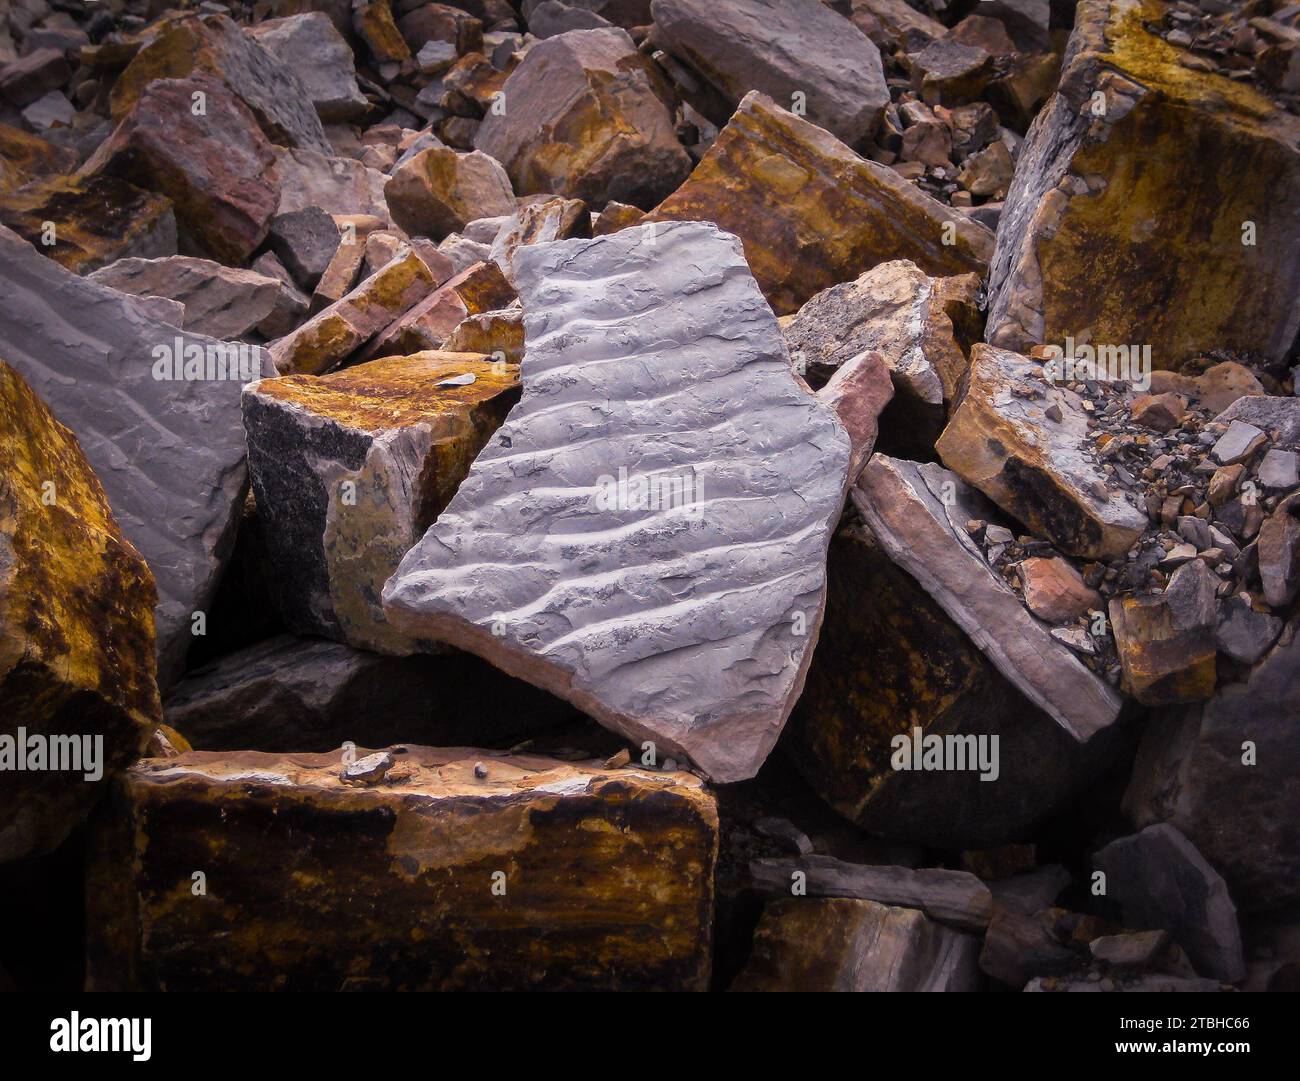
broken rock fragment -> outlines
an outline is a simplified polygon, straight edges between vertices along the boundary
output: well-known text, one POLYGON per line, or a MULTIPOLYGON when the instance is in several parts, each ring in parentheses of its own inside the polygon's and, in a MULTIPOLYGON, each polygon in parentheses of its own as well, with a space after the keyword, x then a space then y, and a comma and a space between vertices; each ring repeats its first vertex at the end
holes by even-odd
POLYGON ((403 744, 386 750, 394 763, 373 784, 347 785, 340 755, 200 752, 142 761, 125 774, 94 838, 89 873, 89 987, 98 989, 425 990, 482 989, 705 990, 708 982, 718 819, 713 797, 692 774, 603 768, 597 763, 403 744), (209 894, 194 899, 189 892, 195 867, 204 868, 209 894))
POLYGON ((471 220, 514 213, 515 201, 509 178, 499 162, 481 151, 462 153, 447 147, 434 147, 421 152, 394 170, 384 189, 385 198, 394 222, 408 233, 441 240, 450 233, 462 231, 471 220))
POLYGON ((373 361, 327 376, 297 375, 258 382, 245 390, 243 408, 252 482, 272 570, 271 589, 286 624, 295 633, 320 635, 379 652, 406 654, 419 646, 389 627, 380 606, 380 592, 399 561, 445 507, 475 457, 517 399, 517 372, 486 357, 467 354, 420 353, 373 361))
POLYGON ((474 263, 445 282, 391 323, 367 350, 368 355, 379 356, 406 355, 425 350, 442 348, 450 335, 469 316, 505 306, 516 299, 515 291, 494 261, 474 263))
POLYGON ((849 439, 833 412, 796 383, 776 322, 745 266, 739 242, 706 222, 640 226, 593 240, 570 240, 521 248, 514 263, 527 326, 523 399, 478 458, 450 505, 385 586, 384 607, 393 625, 411 635, 458 645, 573 702, 606 726, 637 742, 652 741, 659 755, 689 759, 720 782, 749 778, 767 757, 797 696, 815 643, 824 598, 826 546, 842 505, 850 451, 849 439))
POLYGON ((655 209, 650 220, 708 220, 740 237, 754 275, 778 316, 794 312, 812 296, 833 285, 858 278, 864 271, 890 260, 909 259, 928 274, 942 276, 984 272, 993 250, 993 234, 983 226, 926 195, 891 169, 861 158, 831 134, 781 108, 759 92, 748 93, 707 154, 687 180, 655 209))
POLYGON ((157 691, 153 612, 157 594, 147 565, 116 524, 104 491, 74 438, 11 366, 0 363, 0 602, 0 863, 50 851, 63 841, 105 789, 110 776, 136 759, 161 716, 157 691))
POLYGON ((355 119, 369 110, 369 103, 357 84, 353 53, 347 42, 322 11, 316 10, 262 22, 248 29, 248 33, 287 70, 296 75, 321 122, 334 123, 355 119))

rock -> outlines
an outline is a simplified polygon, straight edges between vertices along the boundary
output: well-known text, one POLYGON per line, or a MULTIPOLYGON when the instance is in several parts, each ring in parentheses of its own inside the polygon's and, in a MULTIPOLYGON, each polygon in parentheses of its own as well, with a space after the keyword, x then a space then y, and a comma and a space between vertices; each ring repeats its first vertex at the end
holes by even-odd
POLYGON ((326 308, 289 335, 275 342, 269 351, 280 374, 322 374, 340 365, 396 318, 434 290, 438 283, 435 274, 414 250, 408 250, 362 282, 342 299, 326 308))
POLYGON ((148 562, 158 588, 157 628, 159 685, 166 689, 180 672, 192 635, 193 613, 206 611, 230 547, 237 510, 246 484, 244 436, 237 415, 242 376, 255 377, 263 370, 263 358, 257 348, 232 346, 168 326, 146 315, 140 300, 74 276, 0 228, 0 290, 8 299, 0 309, 0 355, 13 365, 76 434, 84 454, 100 478, 122 531, 148 562), (186 365, 193 375, 226 374, 227 378, 183 378, 186 365))
POLYGON ((450 352, 475 352, 490 355, 494 360, 511 364, 521 364, 524 353, 525 332, 522 309, 517 308, 492 310, 464 317, 443 343, 443 348, 450 352))
POLYGON ((170 199, 111 176, 93 176, 82 179, 60 178, 35 182, 0 197, 0 223, 22 236, 45 255, 74 273, 87 273, 121 258, 136 256, 151 258, 177 254, 177 226, 170 199), (55 229, 51 235, 46 222, 54 222, 55 229), (52 234, 53 244, 45 244, 52 234))
POLYGON ((1023 50, 1046 49, 1050 44, 1049 26, 1051 5, 1047 0, 981 0, 980 11, 1002 22, 1016 48, 1023 50))
POLYGON ((1202 561, 1193 559, 1176 570, 1163 595, 1114 597, 1110 602, 1109 615, 1122 670, 1124 690, 1144 705, 1159 706, 1200 701, 1212 696, 1215 684, 1215 591, 1218 580, 1202 561))
POLYGON ((793 358, 815 383, 825 380, 846 363, 867 352, 878 352, 890 370, 897 396, 892 408, 891 451, 899 441, 919 455, 929 454, 946 418, 945 403, 954 397, 967 366, 967 349, 978 333, 978 279, 973 275, 933 279, 908 260, 885 262, 852 281, 828 288, 807 301, 782 331, 793 358))
POLYGON ((997 250, 989 274, 989 339, 993 345, 1025 351, 1034 343, 1062 342, 1067 335, 1098 344, 1140 343, 1150 348, 1153 367, 1171 369, 1205 350, 1220 349, 1282 359, 1300 328, 1300 300, 1289 286, 1300 268, 1300 222, 1285 210, 1300 199, 1300 118, 1278 108, 1254 89, 1216 73, 1193 71, 1179 62, 1186 55, 1148 28, 1161 26, 1166 7, 1157 0, 1080 0, 1058 91, 1036 119, 1026 140, 1000 222, 997 250), (1213 176, 1193 163, 1215 160, 1213 176), (1206 221, 1223 223, 1222 229, 1204 229, 1206 221), (1109 252, 1104 264, 1088 253, 1109 252))
MULTIPOLYGON (((312 311, 317 312, 343 299, 356 285, 362 273, 370 235, 354 228, 351 232, 336 233, 339 241, 313 292, 311 303, 312 311)), ((394 256, 400 251, 401 243, 394 234, 394 256)), ((380 269, 392 259, 387 259, 380 262, 376 269, 380 269)))
POLYGON ((429 76, 435 76, 444 72, 456 61, 458 54, 454 42, 428 40, 420 47, 415 60, 422 74, 429 76))
POLYGON ((363 746, 428 738, 458 741, 472 736, 486 743, 506 744, 574 717, 572 708, 524 683, 502 675, 480 660, 458 652, 435 656, 388 657, 333 642, 280 635, 236 652, 189 674, 166 699, 164 716, 200 749, 235 751, 254 743, 268 752, 331 752, 349 741, 363 746))
POLYGON ((252 269, 256 272, 278 280, 279 288, 271 313, 258 326, 259 332, 269 340, 290 334, 307 316, 310 303, 309 298, 297 288, 296 282, 273 252, 265 252, 253 262, 252 269))
POLYGON ((978 343, 972 350, 969 388, 935 447, 943 463, 1036 533, 1052 541, 1064 553, 1085 558, 1115 558, 1125 554, 1146 529, 1146 517, 1120 493, 1107 491, 1093 453, 1086 413, 1078 406, 1078 397, 1033 377, 1044 372, 1040 365, 1007 351, 978 343), (1042 388, 1038 398, 1017 397, 1012 390, 1025 385, 1042 388), (1054 422, 1045 412, 1054 404, 1060 407, 1062 418, 1054 422))
POLYGON ((1300 518, 1295 517, 1300 511, 1300 497, 1291 496, 1260 526, 1256 547, 1259 575, 1266 601, 1275 608, 1285 608, 1300 594, 1300 518))
POLYGON ((34 102, 49 92, 66 85, 71 75, 71 70, 61 50, 50 48, 42 48, 29 53, 25 56, 5 64, 0 70, 0 94, 13 105, 21 108, 34 102))
POLYGON ((801 106, 810 120, 850 145, 859 145, 875 132, 890 100, 878 47, 842 16, 817 0, 655 0, 652 6, 656 39, 721 93, 727 110, 704 115, 720 126, 747 93, 756 90, 788 107, 801 106))
MULTIPOLYGON (((946 169, 951 166, 952 149, 952 133, 948 127, 937 119, 925 118, 910 125, 903 134, 900 154, 904 164, 940 167, 946 169)), ((910 179, 918 178, 926 173, 922 167, 913 174, 903 174, 900 166, 895 169, 910 179)))
POLYGON ((1220 422, 1228 424, 1237 423, 1252 425, 1268 432, 1274 441, 1288 444, 1300 441, 1300 397, 1246 396, 1235 401, 1216 418, 1220 422))
POLYGON ((448 504, 474 459, 518 399, 517 373, 472 354, 419 353, 374 361, 326 376, 298 375, 252 383, 244 392, 243 409, 251 477, 272 569, 271 592, 286 624, 293 633, 319 635, 378 652, 402 655, 415 651, 419 645, 390 628, 379 604, 380 592, 402 557, 448 504))
POLYGON ((6 194, 38 178, 43 178, 72 171, 77 162, 76 152, 14 127, 0 122, 0 195, 6 194))
POLYGON ((1184 949, 1199 972, 1232 984, 1245 978, 1245 966, 1236 912, 1224 881, 1184 835, 1168 824, 1151 825, 1137 834, 1115 840, 1094 854, 1094 867, 1106 875, 1106 895, 1120 906, 1126 926, 1141 930, 1167 930, 1175 942, 1184 949))
POLYGON ((533 8, 528 18, 528 31, 534 36, 540 39, 547 39, 572 30, 605 28, 613 25, 597 13, 580 7, 572 7, 557 0, 546 0, 533 8))
POLYGON ((1271 650, 1244 681, 1223 686, 1208 703, 1158 715, 1146 727, 1124 803, 1125 812, 1138 829, 1166 821, 1186 836, 1226 879, 1237 904, 1251 912, 1287 909, 1300 901, 1300 841, 1294 828, 1297 805, 1294 771, 1300 752, 1300 729, 1292 722, 1300 712, 1300 626, 1294 618, 1271 650))
POLYGON ((464 271, 447 280, 425 298, 411 307, 383 330, 366 352, 371 356, 407 355, 424 350, 442 348, 454 330, 468 317, 507 305, 516 299, 514 290, 494 262, 474 263, 464 271))
POLYGON ((1265 612, 1254 611, 1248 594, 1243 593, 1226 598, 1219 607, 1214 641, 1219 650, 1241 664, 1253 664, 1261 659, 1280 634, 1283 626, 1282 620, 1265 612))
POLYGON ((732 984, 732 991, 880 992, 891 991, 969 991, 978 989, 978 939, 938 925, 913 909, 888 907, 865 899, 779 899, 767 903, 754 936, 754 945, 747 966, 732 984))
POLYGON ((1271 449, 1263 456, 1258 473, 1259 480, 1266 488, 1277 489, 1290 489, 1300 484, 1300 455, 1293 451, 1271 449))
POLYGON ((1220 413, 1241 397, 1263 395, 1265 391, 1255 374, 1243 366, 1234 362, 1224 362, 1211 367, 1193 381, 1192 396, 1205 408, 1216 414, 1220 413))
POLYGON ((318 117, 325 123, 344 122, 360 118, 371 106, 357 84, 355 67, 351 48, 326 15, 318 10, 304 13, 262 22, 248 29, 248 33, 285 68, 297 76, 318 117))
POLYGON ((964 44, 949 35, 933 42, 910 58, 912 87, 929 104, 941 103, 950 106, 968 103, 980 96, 993 72, 992 57, 980 46, 964 44))
POLYGON ((46 133, 58 128, 68 128, 73 125, 76 112, 70 101, 60 91, 50 91, 22 110, 23 121, 33 132, 46 133))
POLYGON ((708 986, 714 869, 719 825, 713 796, 691 774, 601 769, 598 762, 568 763, 542 757, 404 745, 388 749, 396 763, 378 785, 354 788, 341 781, 339 756, 193 752, 175 759, 143 761, 126 773, 93 843, 87 892, 90 899, 88 986, 95 988, 350 989, 457 989, 704 990, 708 986), (178 890, 189 898, 195 866, 202 866, 210 889, 205 899, 176 904, 178 890), (311 933, 285 934, 310 912, 311 933), (247 852, 259 852, 258 871, 248 874, 247 852), (475 777, 475 762, 489 762, 486 778, 475 777))
MULTIPOLYGON (((120 121, 135 109, 136 102, 156 79, 213 80, 222 84, 252 112, 269 141, 285 146, 307 149, 327 154, 332 151, 308 91, 293 68, 223 14, 176 21, 138 52, 114 84, 109 101, 113 119, 120 121)), ((208 119, 227 109, 223 103, 208 103, 208 119)))
POLYGON ((271 179, 279 184, 281 193, 277 213, 282 214, 316 206, 333 215, 374 215, 388 221, 389 214, 384 195, 386 175, 353 159, 335 157, 309 150, 276 148, 271 179))
POLYGON ((1013 54, 1017 51, 1001 20, 987 16, 971 14, 965 17, 948 31, 946 37, 965 45, 977 46, 992 56, 1005 56, 1013 54))
POLYGON ((1162 930, 1155 930, 1102 936, 1089 943, 1090 952, 1095 959, 1114 967, 1144 967, 1153 964, 1169 943, 1169 934, 1162 930))
POLYGON ((1213 446, 1212 455, 1223 465, 1231 465, 1247 461, 1267 442, 1267 436, 1260 429, 1238 420, 1233 420, 1223 435, 1213 446))
POLYGON ((1014 173, 1014 164, 1005 143, 999 140, 967 157, 957 181, 965 190, 978 197, 1005 198, 1014 173))
POLYGON ((265 174, 275 158, 252 113, 219 83, 206 78, 198 80, 157 79, 143 88, 120 124, 83 167, 81 176, 115 175, 171 198, 182 235, 182 247, 196 246, 226 264, 242 264, 263 241, 279 200, 279 187, 265 174), (190 109, 194 93, 206 95, 206 115, 194 115, 190 109))
POLYGON ((636 742, 653 741, 659 753, 689 759, 721 783, 753 776, 771 750, 802 684, 823 607, 825 549, 842 504, 851 445, 833 412, 796 384, 776 323, 748 273, 738 242, 705 222, 640 227, 593 240, 573 240, 521 248, 514 264, 528 330, 523 399, 477 460, 453 501, 385 587, 384 608, 391 622, 405 633, 452 643, 577 704, 604 725, 636 742))
POLYGON ((1071 875, 1062 865, 1055 864, 1041 867, 1034 870, 989 883, 995 906, 995 914, 998 908, 1010 908, 1029 916, 1054 905, 1059 895, 1071 883, 1071 875))
POLYGON ((245 339, 272 313, 279 298, 279 284, 276 280, 250 270, 231 269, 210 261, 180 256, 162 259, 127 258, 119 260, 87 276, 89 280, 132 295, 165 297, 184 304, 184 328, 198 334, 225 340, 245 339))
POLYGON ((624 30, 578 30, 535 44, 503 85, 504 110, 489 109, 475 137, 474 146, 504 164, 517 194, 558 194, 600 205, 612 199, 648 209, 678 186, 690 170, 690 158, 675 137, 672 115, 654 91, 651 73, 624 30))
POLYGON ((450 233, 463 230, 469 221, 493 215, 508 215, 514 212, 515 202, 509 176, 495 159, 479 151, 461 153, 446 147, 425 149, 395 170, 385 186, 385 198, 395 223, 408 233, 440 240, 450 233))
POLYGON ((850 483, 856 479, 875 447, 879 417, 894 395, 889 369, 879 353, 871 352, 862 355, 840 366, 832 377, 818 393, 818 397, 833 409, 849 436, 851 444, 849 472, 850 483))
POLYGON ((918 909, 934 920, 964 930, 984 932, 994 910, 989 888, 975 876, 963 871, 858 865, 823 855, 810 855, 795 859, 759 859, 751 862, 750 871, 756 890, 772 896, 790 895, 796 880, 810 898, 838 897, 872 901, 885 905, 918 909))
POLYGON ((1066 973, 1078 963, 1078 955, 1069 946, 1054 917, 1059 909, 1025 913, 1013 908, 995 905, 979 957, 979 968, 998 982, 1020 989, 1035 975, 1066 973))
POLYGON ((319 207, 312 206, 278 215, 272 220, 268 239, 270 247, 290 272, 297 285, 305 291, 313 289, 329 265, 340 245, 340 231, 332 216, 319 207))
POLYGON ((110 777, 136 759, 161 716, 156 683, 153 609, 157 596, 150 571, 114 521, 105 493, 71 431, 59 424, 17 371, 0 360, 0 551, 0 733, 0 768, 5 797, 0 807, 0 863, 47 852, 59 846, 103 793, 110 777))
POLYGON ((491 260, 489 244, 472 241, 458 235, 454 234, 438 245, 438 252, 450 261, 455 273, 461 273, 477 265, 491 260))
POLYGON ((656 209, 649 220, 710 220, 741 237, 750 267, 777 315, 793 313, 816 294, 833 285, 858 278, 866 270, 890 260, 909 259, 928 275, 945 276, 983 272, 992 251, 992 233, 929 197, 891 170, 859 157, 828 133, 778 107, 756 91, 747 96, 688 180, 656 209))
POLYGON ((1134 400, 1131 412, 1132 423, 1161 432, 1168 432, 1179 426, 1183 419, 1185 408, 1181 397, 1174 393, 1143 395, 1134 400))
POLYGON ((597 236, 606 235, 641 223, 645 215, 640 209, 626 204, 610 201, 595 219, 592 226, 592 235, 597 236))
POLYGON ((508 218, 491 243, 491 257, 498 264, 508 280, 513 284, 513 262, 519 248, 528 245, 591 235, 590 218, 583 201, 557 197, 523 205, 508 218))
POLYGON ((1035 557, 1024 560, 1015 566, 1021 581, 1025 603, 1036 616, 1050 623, 1060 624, 1071 621, 1088 612, 1102 610, 1102 600, 1100 594, 1086 586, 1082 577, 1069 561, 1058 557, 1046 558, 1035 557))

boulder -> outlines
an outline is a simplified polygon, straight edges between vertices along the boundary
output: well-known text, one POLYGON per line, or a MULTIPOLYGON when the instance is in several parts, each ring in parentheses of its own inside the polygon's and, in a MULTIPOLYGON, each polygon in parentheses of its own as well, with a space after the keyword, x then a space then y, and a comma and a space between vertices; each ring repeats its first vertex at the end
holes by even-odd
POLYGON ((835 898, 773 900, 766 905, 756 931, 748 964, 731 986, 732 991, 871 992, 971 991, 979 989, 978 938, 939 925, 915 910, 881 905, 871 900, 835 898))
POLYGON ((475 352, 490 355, 496 360, 511 364, 521 364, 524 353, 525 333, 522 309, 517 308, 491 310, 465 317, 444 341, 443 349, 453 352, 475 352))
POLYGON ((1101 594, 1086 585, 1079 573, 1069 561, 1059 557, 1031 557, 1016 565, 1026 606, 1035 615, 1049 623, 1059 624, 1071 621, 1089 612, 1102 610, 1101 594))
POLYGON ((1256 394, 1238 398, 1215 418, 1220 422, 1230 425, 1235 422, 1252 425, 1268 433, 1275 442, 1290 444, 1300 442, 1300 397, 1285 397, 1256 394))
POLYGON ((469 222, 479 218, 513 214, 515 201, 509 177, 497 159, 479 151, 464 153, 443 146, 422 151, 394 170, 384 189, 385 199, 394 222, 407 233, 441 240, 450 233, 462 231, 469 222))
POLYGON ((777 315, 791 314, 817 293, 840 282, 851 281, 879 263, 908 258, 927 274, 945 276, 984 272, 994 247, 991 231, 928 196, 891 169, 859 157, 828 132, 784 110, 758 92, 749 93, 688 180, 653 212, 649 220, 708 220, 743 239, 747 261, 777 315))
POLYGON ((194 613, 206 610, 229 552, 237 510, 246 486, 245 445, 238 413, 241 384, 269 367, 255 346, 235 346, 176 329, 147 315, 143 301, 77 277, 37 253, 22 240, 0 228, 0 290, 8 300, 0 309, 0 354, 17 369, 76 434, 84 454, 100 478, 122 531, 148 562, 158 587, 157 629, 159 685, 166 689, 180 673, 192 636, 194 613))
POLYGON ((135 761, 161 717, 157 687, 153 611, 158 596, 146 563, 117 526, 103 489, 71 431, 59 423, 15 369, 0 360, 0 552, 0 781, 0 863, 47 852, 59 846, 103 793, 112 774, 135 761))
POLYGON ((478 262, 447 280, 423 300, 414 305, 381 332, 366 352, 368 356, 407 355, 424 350, 441 349, 454 330, 469 316, 500 308, 516 300, 515 290, 506 279, 495 262, 478 262))
POLYGON ((1005 350, 978 343, 971 352, 969 387, 935 447, 944 464, 1040 536, 1051 541, 1064 553, 1090 559, 1122 557, 1144 532, 1148 519, 1119 491, 1110 491, 1098 462, 1087 415, 1077 394, 1050 384, 1041 364, 1005 350))
POLYGON ((252 483, 272 571, 271 592, 286 624, 293 633, 320 635, 363 648, 400 655, 416 651, 418 645, 389 627, 379 603, 380 592, 400 560, 449 502, 475 458, 519 397, 517 372, 474 354, 419 353, 373 361, 328 376, 298 375, 259 381, 244 390, 243 409, 252 483))
MULTIPOLYGON (((210 79, 221 83, 250 110, 268 139, 276 144, 328 153, 332 152, 309 93, 293 67, 225 15, 209 15, 175 21, 139 51, 114 84, 109 100, 113 120, 126 118, 150 84, 159 79, 210 79)), ((226 108, 222 103, 209 103, 208 114, 211 118, 226 108)))
POLYGON ((851 443, 831 410, 798 385, 774 319, 744 263, 739 241, 702 222, 639 227, 592 240, 571 240, 520 248, 514 266, 528 326, 522 400, 478 458, 454 499, 384 588, 384 609, 398 630, 458 645, 570 701, 616 732, 696 765, 722 783, 753 776, 773 746, 802 685, 824 606, 826 544, 842 510, 851 443))
POLYGON ((297 285, 304 290, 311 290, 316 286, 340 246, 341 233, 333 217, 320 207, 310 206, 302 209, 278 214, 271 223, 268 241, 271 249, 289 271, 297 285))
POLYGON ((1245 965, 1236 911, 1223 880, 1185 836, 1168 824, 1151 825, 1137 834, 1115 840, 1094 854, 1094 867, 1105 875, 1105 895, 1120 907, 1126 926, 1140 930, 1165 930, 1183 948, 1199 972, 1232 984, 1245 978, 1245 965))
POLYGON ((1158 34, 1167 7, 1158 0, 1080 0, 1060 85, 1029 130, 1000 221, 997 248, 989 274, 989 339, 994 345, 1024 351, 1034 343, 1058 343, 1068 336, 1097 343, 1149 345, 1153 367, 1169 369, 1204 351, 1253 352, 1280 361, 1300 330, 1300 299, 1292 285, 1300 273, 1300 220, 1290 210, 1300 199, 1300 118, 1278 107, 1246 83, 1184 65, 1188 54, 1158 34), (1197 163, 1215 161, 1209 172, 1197 163))
POLYGON ((48 93, 66 85, 71 75, 71 70, 62 51, 54 48, 39 48, 0 67, 0 94, 11 104, 20 108, 29 105, 48 93))
POLYGON ((356 160, 310 150, 277 148, 270 178, 279 186, 280 198, 276 213, 282 214, 317 206, 332 215, 374 215, 388 222, 389 214, 384 196, 385 174, 356 160))
POLYGON ((182 250, 207 254, 226 264, 243 264, 265 239, 280 196, 278 184, 266 174, 275 157, 252 112, 220 83, 205 76, 196 80, 156 79, 143 88, 111 136, 98 149, 81 169, 81 176, 114 175, 171 198, 181 232, 182 250), (205 96, 206 112, 198 116, 190 109, 196 93, 205 96))
POLYGON ((207 260, 181 256, 159 259, 131 258, 121 259, 87 276, 88 280, 131 295, 167 297, 184 305, 184 328, 198 334, 226 340, 247 338, 273 311, 279 298, 280 286, 276 279, 248 270, 232 269, 207 260))
POLYGON ((503 85, 503 109, 490 108, 475 136, 474 146, 503 163, 517 194, 557 194, 600 205, 612 199, 648 209, 679 185, 690 170, 690 157, 676 139, 671 112, 655 92, 650 71, 625 31, 609 29, 573 31, 534 45, 503 85))
POLYGON ((591 235, 590 216, 583 201, 556 197, 520 206, 501 227, 491 244, 491 257, 499 265, 507 280, 513 282, 513 264, 518 248, 528 245, 591 235))
POLYGON ((654 39, 717 90, 727 109, 707 117, 721 126, 744 96, 754 89, 787 107, 799 106, 808 119, 853 147, 865 142, 876 130, 890 99, 878 47, 843 16, 818 0, 653 0, 654 39))
POLYGON ((145 759, 121 778, 92 845, 88 874, 88 987, 95 989, 352 990, 706 990, 708 983, 718 820, 713 798, 692 774, 603 768, 597 763, 403 744, 380 756, 377 767, 348 783, 339 755, 191 752, 172 759, 145 759), (207 894, 193 892, 195 869, 203 869, 207 894))
POLYGON ((335 123, 355 120, 369 110, 370 104, 358 87, 352 49, 324 12, 311 11, 282 18, 264 21, 248 29, 248 33, 287 70, 297 76, 307 97, 322 122, 335 123))

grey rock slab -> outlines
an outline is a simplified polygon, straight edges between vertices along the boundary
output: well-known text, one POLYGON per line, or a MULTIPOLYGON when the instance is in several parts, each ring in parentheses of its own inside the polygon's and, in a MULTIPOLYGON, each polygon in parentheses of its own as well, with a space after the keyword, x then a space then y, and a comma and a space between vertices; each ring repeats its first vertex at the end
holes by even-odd
POLYGON ((795 884, 802 885, 808 897, 847 897, 875 901, 881 904, 919 909, 934 920, 963 929, 980 932, 986 929, 993 914, 993 898, 988 886, 973 874, 961 871, 852 864, 829 856, 811 855, 794 859, 759 859, 750 862, 750 873, 755 887, 761 893, 790 896, 795 884))
MULTIPOLYGON (((179 675, 191 638, 191 613, 206 609, 233 541, 233 530, 247 482, 244 436, 240 422, 241 379, 156 380, 155 365, 177 352, 230 355, 228 344, 177 329, 148 316, 137 299, 74 276, 7 230, 0 229, 0 288, 7 300, 0 308, 0 356, 18 369, 61 421, 72 430, 103 485, 121 529, 146 559, 158 585, 159 603, 156 612, 160 686, 165 688, 179 675)), ((269 361, 254 347, 244 347, 253 378, 270 373, 269 361)))
POLYGON ((528 19, 528 30, 534 36, 540 39, 546 39, 572 30, 605 28, 614 25, 596 12, 562 3, 557 0, 546 0, 534 8, 528 19))
POLYGON ((1216 419, 1221 422, 1228 423, 1239 421, 1267 431, 1276 442, 1289 444, 1300 442, 1300 398, 1258 395, 1249 395, 1237 399, 1219 414, 1216 419))
POLYGON ((1300 456, 1296 452, 1274 449, 1268 451, 1261 462, 1258 473, 1260 482, 1267 488, 1278 489, 1288 489, 1300 484, 1300 456))
POLYGON ((853 501, 890 557, 932 596, 1009 681, 1081 743, 1115 723, 1122 703, 1113 688, 1079 661, 1068 647, 1051 636, 1049 626, 1032 616, 1009 585, 989 568, 978 545, 965 533, 964 522, 983 517, 970 503, 970 492, 958 476, 933 463, 917 464, 876 454, 867 462, 852 493, 853 501))
POLYGON ((279 214, 271 221, 268 244, 291 274, 298 286, 304 290, 311 290, 328 267, 340 244, 341 233, 332 216, 318 206, 310 206, 297 210, 279 214))
POLYGON ((168 298, 183 305, 183 328, 195 333, 226 340, 246 338, 275 309, 280 293, 279 281, 254 271, 230 268, 209 260, 183 256, 158 259, 128 258, 119 260, 86 276, 88 280, 135 296, 168 298))
POLYGON ((1182 833, 1169 824, 1156 824, 1128 837, 1117 839, 1094 854, 1094 868, 1105 873, 1107 896, 1119 904, 1126 925, 1139 930, 1164 929, 1186 951, 1199 973, 1228 982, 1237 982, 1245 977, 1245 965, 1236 911, 1223 879, 1182 833))
POLYGON ((1211 453, 1220 464, 1229 465, 1244 461, 1253 455, 1267 440, 1266 435, 1259 428, 1239 420, 1232 420, 1223 435, 1214 445, 1211 453))
POLYGON ((265 21, 247 31, 267 51, 298 76, 318 116, 323 122, 330 123, 355 119, 369 109, 369 103, 358 87, 352 49, 324 12, 311 11, 306 13, 265 21))
POLYGON ((527 327, 522 399, 480 455, 449 505, 384 587, 384 611, 400 630, 461 646, 577 705, 601 723, 631 740, 655 742, 660 757, 688 758, 719 782, 753 777, 775 743, 803 684, 825 606, 825 553, 843 503, 850 452, 850 439, 832 411, 797 382, 773 315, 749 271, 738 239, 705 222, 642 226, 592 240, 569 240, 520 248, 514 266, 527 327))
MULTIPOLYGON (((759 90, 787 108, 797 103, 796 94, 802 94, 807 118, 853 146, 874 132, 890 99, 878 47, 853 24, 818 0, 654 0, 652 7, 656 38, 714 86, 733 107, 751 90, 759 90)), ((713 116, 714 123, 726 123, 727 116, 713 116)))
POLYGON ((1253 664, 1259 660, 1280 635, 1283 625, 1282 618, 1254 610, 1246 593, 1225 598, 1218 610, 1215 643, 1219 650, 1239 663, 1253 664))

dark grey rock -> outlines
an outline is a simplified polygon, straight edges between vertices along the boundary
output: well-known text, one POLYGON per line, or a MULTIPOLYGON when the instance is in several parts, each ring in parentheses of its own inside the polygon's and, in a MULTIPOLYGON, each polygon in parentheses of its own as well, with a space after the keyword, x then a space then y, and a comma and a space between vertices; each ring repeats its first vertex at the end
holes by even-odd
POLYGON ((272 220, 268 240, 272 249, 292 275, 299 287, 308 292, 313 289, 333 257, 341 241, 341 234, 332 216, 320 207, 313 206, 278 215, 272 220))

